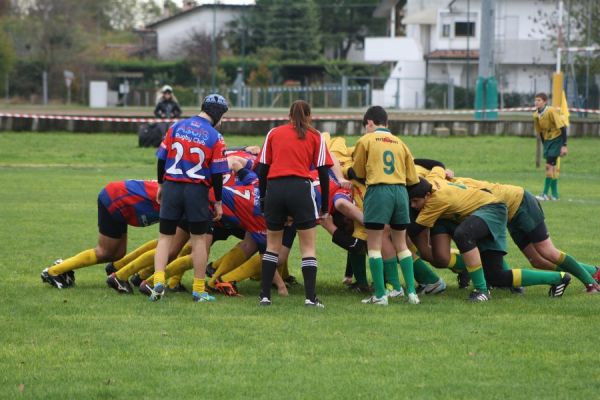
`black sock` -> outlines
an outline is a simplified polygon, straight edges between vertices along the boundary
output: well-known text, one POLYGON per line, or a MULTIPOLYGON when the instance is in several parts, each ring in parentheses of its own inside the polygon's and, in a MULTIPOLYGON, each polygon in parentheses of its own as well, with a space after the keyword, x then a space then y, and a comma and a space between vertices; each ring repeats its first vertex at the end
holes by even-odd
POLYGON ((278 257, 277 253, 268 252, 268 251, 263 254, 262 260, 261 281, 261 291, 260 296, 261 298, 265 297, 271 299, 271 288, 275 272, 277 267, 278 257))
POLYGON ((304 281, 305 293, 305 297, 311 301, 315 301, 316 297, 316 286, 317 264, 317 259, 314 257, 307 257, 302 259, 301 265, 304 281))
POLYGON ((347 257, 345 275, 343 276, 351 278, 353 277, 353 272, 351 263, 350 259, 350 255, 351 254, 347 253, 347 257))

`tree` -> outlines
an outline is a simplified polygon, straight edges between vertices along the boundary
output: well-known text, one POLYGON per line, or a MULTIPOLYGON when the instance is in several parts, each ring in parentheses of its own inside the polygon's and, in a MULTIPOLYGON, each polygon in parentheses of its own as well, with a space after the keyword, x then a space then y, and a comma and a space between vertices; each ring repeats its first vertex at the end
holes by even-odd
MULTIPOLYGON (((211 78, 211 54, 213 42, 212 36, 200 31, 194 31, 187 39, 178 44, 178 52, 186 61, 199 82, 210 82, 211 78)), ((217 36, 214 45, 217 46, 217 56, 216 65, 218 65, 219 57, 223 50, 223 36, 217 36)))
POLYGON ((15 59, 14 50, 10 39, 6 33, 0 28, 0 88, 4 88, 5 77, 11 70, 13 66, 15 59))
POLYGON ((373 12, 381 0, 317 0, 317 4, 320 10, 321 16, 320 20, 321 42, 324 49, 332 49, 334 58, 339 59, 346 59, 349 52, 353 45, 363 43, 365 36, 376 36, 384 35, 386 28, 385 21, 379 18, 373 18, 373 12))

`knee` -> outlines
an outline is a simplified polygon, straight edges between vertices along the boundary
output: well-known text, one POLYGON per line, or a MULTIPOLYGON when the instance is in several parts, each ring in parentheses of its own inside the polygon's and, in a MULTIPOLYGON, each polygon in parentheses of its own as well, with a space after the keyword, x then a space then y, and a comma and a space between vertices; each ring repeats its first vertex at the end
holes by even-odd
POLYGON ((464 253, 469 251, 476 247, 476 242, 472 236, 465 227, 459 226, 456 230, 454 234, 453 238, 460 252, 464 253))

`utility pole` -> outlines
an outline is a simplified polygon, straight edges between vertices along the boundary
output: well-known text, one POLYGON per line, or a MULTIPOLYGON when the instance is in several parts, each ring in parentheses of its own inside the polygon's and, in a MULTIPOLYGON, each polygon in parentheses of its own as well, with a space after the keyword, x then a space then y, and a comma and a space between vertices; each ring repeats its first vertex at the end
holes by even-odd
MULTIPOLYGON (((494 75, 494 55, 495 33, 495 7, 494 0, 482 0, 481 11, 481 29, 478 72, 478 77, 476 87, 475 106, 476 110, 496 109, 498 106, 497 93, 498 95, 497 82, 494 75)), ((475 115, 476 119, 497 119, 497 112, 476 111, 475 115)))
POLYGON ((217 0, 214 0, 213 7, 213 17, 212 32, 211 55, 211 92, 215 93, 216 89, 216 16, 217 0))

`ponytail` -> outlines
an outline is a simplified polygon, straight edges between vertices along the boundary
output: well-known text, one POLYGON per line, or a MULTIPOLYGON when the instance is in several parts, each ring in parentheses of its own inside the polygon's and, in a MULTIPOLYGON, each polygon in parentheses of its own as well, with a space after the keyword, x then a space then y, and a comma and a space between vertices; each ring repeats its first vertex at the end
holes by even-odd
POLYGON ((306 102, 302 100, 297 100, 291 104, 289 115, 290 120, 296 131, 299 139, 305 139, 307 131, 316 131, 311 124, 311 110, 310 105, 306 102))

